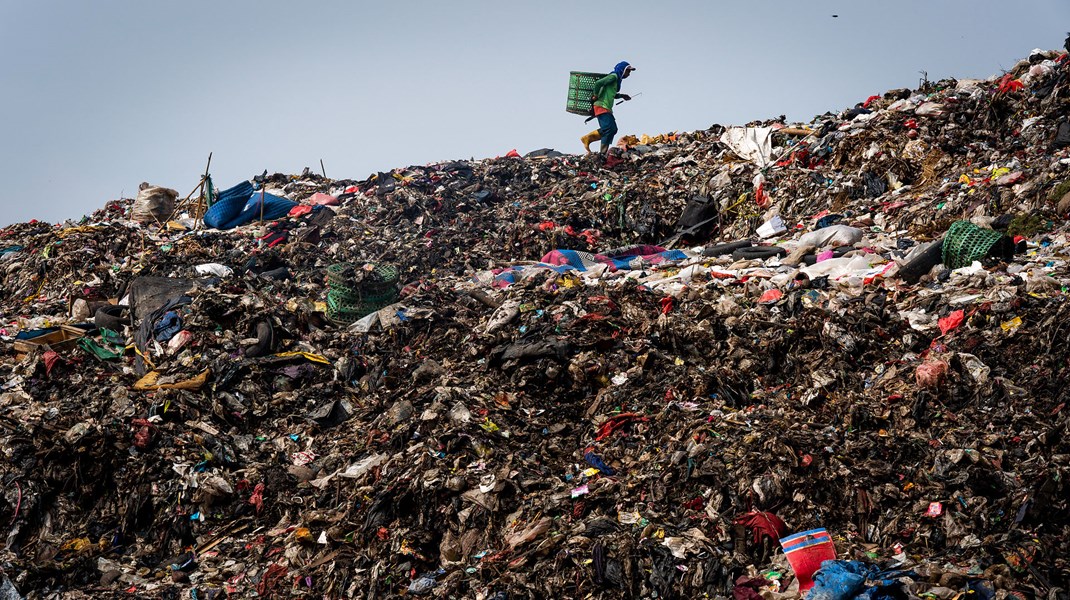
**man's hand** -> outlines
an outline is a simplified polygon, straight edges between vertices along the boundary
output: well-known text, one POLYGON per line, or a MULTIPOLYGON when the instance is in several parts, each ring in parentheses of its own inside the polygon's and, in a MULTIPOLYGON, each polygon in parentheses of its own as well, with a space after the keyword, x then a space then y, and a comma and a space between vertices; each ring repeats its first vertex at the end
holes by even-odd
POLYGON ((631 96, 626 94, 619 94, 616 96, 624 101, 629 101, 631 100, 631 96))

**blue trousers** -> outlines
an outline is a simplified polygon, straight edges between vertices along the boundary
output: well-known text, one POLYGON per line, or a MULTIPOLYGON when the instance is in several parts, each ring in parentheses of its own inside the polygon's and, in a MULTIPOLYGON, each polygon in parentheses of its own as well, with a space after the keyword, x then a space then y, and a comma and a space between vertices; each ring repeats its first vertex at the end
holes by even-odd
POLYGON ((608 149, 612 144, 613 139, 618 130, 615 118, 612 113, 603 113, 597 117, 599 128, 599 133, 601 137, 601 145, 602 149, 608 149))

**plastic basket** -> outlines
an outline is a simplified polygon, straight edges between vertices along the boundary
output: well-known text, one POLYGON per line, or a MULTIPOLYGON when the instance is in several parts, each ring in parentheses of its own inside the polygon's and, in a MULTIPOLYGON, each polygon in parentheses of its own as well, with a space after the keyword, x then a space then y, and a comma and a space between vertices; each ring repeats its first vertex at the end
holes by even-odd
POLYGON ((570 75, 566 111, 573 114, 588 116, 593 114, 593 103, 590 98, 594 92, 595 82, 607 75, 605 74, 572 71, 570 75))
POLYGON ((352 278, 349 274, 349 270, 352 269, 352 265, 347 263, 339 263, 330 265, 327 269, 327 274, 328 284, 345 285, 352 281, 352 278))
POLYGON ((396 289, 399 278, 399 271, 395 266, 388 264, 375 264, 370 272, 363 273, 362 278, 358 281, 356 277, 357 268, 347 263, 340 263, 329 266, 327 270, 327 280, 329 287, 355 297, 374 296, 384 294, 396 289))
POLYGON ((356 313, 345 313, 334 310, 328 305, 327 318, 337 325, 342 326, 348 326, 366 316, 356 313))
POLYGON ((942 250, 942 262, 952 269, 968 266, 975 261, 987 256, 992 249, 1005 235, 990 229, 979 227, 967 221, 956 221, 951 226, 943 241, 942 250))
POLYGON ((371 273, 367 274, 360 287, 360 292, 362 296, 374 296, 388 294, 396 291, 397 284, 399 279, 399 274, 398 270, 395 266, 387 264, 377 264, 371 273))
POLYGON ((836 556, 834 545, 828 532, 824 529, 815 529, 795 534, 779 540, 789 563, 799 582, 799 588, 802 593, 814 587, 813 576, 820 568, 823 561, 828 560, 834 560, 836 556))
POLYGON ((369 295, 357 298, 333 289, 328 291, 327 298, 327 317, 338 325, 348 325, 370 314, 395 302, 398 297, 397 289, 391 289, 384 293, 375 296, 369 295))

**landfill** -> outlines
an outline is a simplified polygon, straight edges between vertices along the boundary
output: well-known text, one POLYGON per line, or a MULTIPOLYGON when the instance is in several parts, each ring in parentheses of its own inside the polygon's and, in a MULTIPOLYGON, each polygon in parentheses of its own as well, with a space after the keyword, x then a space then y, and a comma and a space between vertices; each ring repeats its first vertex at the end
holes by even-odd
POLYGON ((0 231, 0 441, 0 598, 625 598, 1059 600, 1070 586, 1070 303, 1070 119, 1070 61, 1063 52, 1037 50, 1004 73, 985 80, 947 79, 867 97, 853 107, 796 124, 777 118, 698 131, 625 136, 605 159, 550 150, 400 168, 356 180, 265 173, 218 191, 209 176, 185 199, 174 182, 146 182, 136 200, 115 200, 79 222, 14 224, 0 231), (806 569, 792 536, 801 531, 814 543, 806 569))

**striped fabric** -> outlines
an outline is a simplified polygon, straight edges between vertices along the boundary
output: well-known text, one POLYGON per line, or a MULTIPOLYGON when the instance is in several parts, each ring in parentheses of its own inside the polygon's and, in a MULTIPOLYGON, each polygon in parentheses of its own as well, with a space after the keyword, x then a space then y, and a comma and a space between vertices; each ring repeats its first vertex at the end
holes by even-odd
POLYGON ((789 536, 781 539, 780 542, 785 554, 823 543, 832 543, 831 537, 825 529, 814 529, 789 536))

